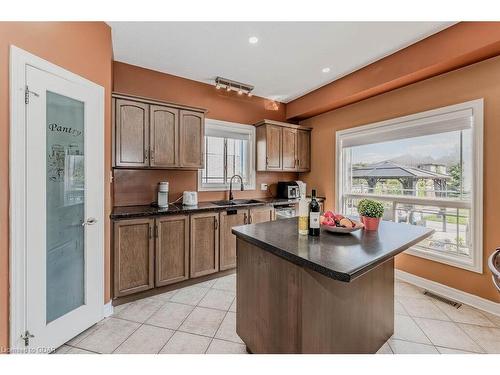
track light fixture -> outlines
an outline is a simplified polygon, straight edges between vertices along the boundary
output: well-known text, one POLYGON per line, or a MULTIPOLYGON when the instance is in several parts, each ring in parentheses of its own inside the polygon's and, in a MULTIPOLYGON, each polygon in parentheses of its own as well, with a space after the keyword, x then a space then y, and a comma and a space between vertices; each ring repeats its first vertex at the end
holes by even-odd
POLYGON ((215 85, 216 89, 225 88, 227 92, 236 91, 240 95, 246 94, 248 97, 252 97, 254 95, 250 92, 254 89, 254 86, 235 81, 220 77, 216 77, 215 81, 215 85))

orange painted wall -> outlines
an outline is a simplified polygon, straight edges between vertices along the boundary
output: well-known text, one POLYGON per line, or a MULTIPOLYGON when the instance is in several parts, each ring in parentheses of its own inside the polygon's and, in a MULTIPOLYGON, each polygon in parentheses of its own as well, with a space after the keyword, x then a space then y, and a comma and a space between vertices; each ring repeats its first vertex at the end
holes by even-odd
POLYGON ((411 273, 496 302, 500 302, 500 296, 492 284, 491 275, 487 268, 487 258, 500 243, 500 235, 498 229, 500 225, 500 175, 498 167, 498 153, 500 142, 500 68, 500 57, 496 57, 386 93, 305 120, 300 123, 312 127, 312 169, 310 173, 301 174, 301 178, 311 187, 316 187, 320 195, 326 196, 326 207, 333 208, 335 198, 335 131, 340 130, 432 109, 480 98, 484 98, 484 207, 483 254, 484 274, 479 274, 405 254, 397 255, 396 262, 397 268, 411 273))
POLYGON ((500 22, 461 22, 350 74, 288 103, 286 107, 286 118, 291 119, 305 119, 392 90, 471 64, 475 63, 500 54, 500 22))
MULTIPOLYGON (((9 317, 8 313, 9 299, 8 295, 9 281, 8 267, 9 263, 9 125, 9 46, 12 44, 73 72, 98 84, 105 88, 105 170, 109 171, 111 167, 111 131, 110 98, 112 75, 112 57, 111 30, 104 22, 0 22, 0 349, 8 346, 8 325, 9 317)), ((109 177, 107 172, 106 177, 105 202, 105 216, 109 215, 111 207, 109 177)), ((109 220, 105 225, 106 256, 105 263, 106 270, 109 269, 109 220)), ((106 278, 105 298, 109 301, 109 272, 106 272, 106 278)))
MULTIPOLYGON (((240 97, 234 92, 227 93, 223 90, 216 90, 214 86, 183 78, 115 61, 113 65, 113 88, 115 92, 138 96, 142 96, 170 102, 204 108, 208 110, 206 117, 212 119, 248 124, 252 124, 264 119, 285 121, 285 105, 255 96, 249 98, 245 96, 240 97)), ((170 183, 170 200, 176 199, 184 190, 197 190, 197 171, 139 170, 114 170, 114 205, 148 204, 155 199, 156 186, 159 181, 167 179, 170 183), (149 192, 144 196, 138 197, 134 192, 138 189, 149 192)), ((256 190, 241 192, 235 192, 235 197, 240 198, 269 196, 268 192, 260 191, 260 183, 274 184, 279 180, 292 180, 298 178, 296 173, 258 172, 256 178, 256 190)), ((207 201, 227 198, 227 192, 200 192, 199 201, 207 201)))

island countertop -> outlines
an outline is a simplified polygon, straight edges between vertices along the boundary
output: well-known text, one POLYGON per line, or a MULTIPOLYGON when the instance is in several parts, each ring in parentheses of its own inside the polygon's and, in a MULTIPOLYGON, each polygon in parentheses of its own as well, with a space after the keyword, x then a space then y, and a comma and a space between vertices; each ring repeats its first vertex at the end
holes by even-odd
POLYGON ((335 234, 322 231, 319 237, 299 235, 297 228, 297 217, 258 224, 234 227, 231 232, 236 236, 282 258, 300 266, 306 267, 333 279, 349 282, 362 275, 387 260, 430 236, 435 230, 423 227, 386 221, 381 221, 378 231, 371 231, 361 230, 348 234, 335 234))

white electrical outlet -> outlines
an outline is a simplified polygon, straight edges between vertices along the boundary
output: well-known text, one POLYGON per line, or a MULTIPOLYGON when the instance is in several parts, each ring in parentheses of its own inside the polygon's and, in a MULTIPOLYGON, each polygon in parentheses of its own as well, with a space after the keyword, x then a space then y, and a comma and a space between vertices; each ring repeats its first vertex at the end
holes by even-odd
POLYGON ((264 183, 261 183, 261 190, 263 191, 267 191, 268 189, 268 184, 264 183))

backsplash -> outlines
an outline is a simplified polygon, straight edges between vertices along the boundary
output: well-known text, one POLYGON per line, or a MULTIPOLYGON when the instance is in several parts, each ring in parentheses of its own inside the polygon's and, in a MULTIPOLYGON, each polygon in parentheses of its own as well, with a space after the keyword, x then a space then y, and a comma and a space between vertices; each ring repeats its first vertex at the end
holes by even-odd
MULTIPOLYGON (((124 169, 114 169, 113 190, 113 196, 114 206, 125 206, 149 204, 156 200, 158 182, 163 181, 169 181, 169 201, 172 202, 181 196, 184 191, 197 191, 197 171, 173 170, 152 170, 124 169)), ((274 196, 276 193, 276 182, 281 181, 298 180, 298 173, 290 172, 256 172, 256 190, 251 190, 240 192, 236 186, 234 193, 235 198, 258 198, 274 196), (260 183, 267 183, 269 187, 268 191, 260 191, 260 183)), ((210 201, 224 199, 228 199, 228 192, 220 191, 211 191, 207 192, 198 192, 198 201, 210 201)))

